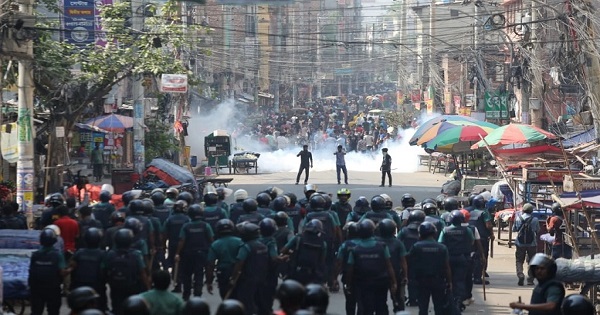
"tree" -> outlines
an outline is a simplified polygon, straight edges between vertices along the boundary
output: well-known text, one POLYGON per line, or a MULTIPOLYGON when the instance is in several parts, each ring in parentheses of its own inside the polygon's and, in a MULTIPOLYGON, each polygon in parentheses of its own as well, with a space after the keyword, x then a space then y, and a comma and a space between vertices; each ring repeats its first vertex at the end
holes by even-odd
MULTIPOLYGON (((159 76, 164 73, 187 73, 191 79, 192 74, 186 69, 180 58, 180 53, 189 43, 186 27, 175 17, 177 13, 177 4, 173 1, 167 2, 161 9, 161 15, 145 16, 145 30, 135 30, 130 27, 131 3, 126 1, 102 8, 101 15, 108 44, 104 47, 87 47, 82 49, 68 43, 55 40, 59 30, 52 25, 46 25, 38 29, 38 37, 34 45, 34 82, 38 104, 50 113, 50 131, 60 126, 70 131, 84 112, 101 113, 104 98, 115 84, 129 77, 147 75, 159 76)), ((58 143, 55 132, 50 132, 48 157, 51 166, 64 163, 66 151, 59 145, 51 145, 58 143)), ((62 183, 55 168, 50 181, 49 191, 55 191, 62 183)), ((144 15, 155 14, 157 10, 151 6, 143 9, 144 15)), ((195 84, 192 79, 189 84, 195 84)))

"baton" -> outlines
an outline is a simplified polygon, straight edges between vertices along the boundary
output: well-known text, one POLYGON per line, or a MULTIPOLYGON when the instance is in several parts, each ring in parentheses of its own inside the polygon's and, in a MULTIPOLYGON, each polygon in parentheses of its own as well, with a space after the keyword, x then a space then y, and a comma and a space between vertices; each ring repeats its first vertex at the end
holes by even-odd
POLYGON ((176 260, 175 265, 173 269, 174 277, 174 283, 176 284, 178 283, 178 279, 179 273, 178 275, 179 267, 179 262, 177 261, 176 260))
POLYGON ((490 239, 490 257, 493 258, 494 258, 494 241, 490 239))
POLYGON ((224 300, 230 299, 229 298, 233 292, 237 284, 237 282, 241 273, 238 273, 236 277, 233 279, 231 287, 227 292, 223 299, 224 300))
POLYGON ((483 291, 483 296, 485 302, 486 300, 486 287, 485 268, 482 268, 481 281, 482 281, 483 291))

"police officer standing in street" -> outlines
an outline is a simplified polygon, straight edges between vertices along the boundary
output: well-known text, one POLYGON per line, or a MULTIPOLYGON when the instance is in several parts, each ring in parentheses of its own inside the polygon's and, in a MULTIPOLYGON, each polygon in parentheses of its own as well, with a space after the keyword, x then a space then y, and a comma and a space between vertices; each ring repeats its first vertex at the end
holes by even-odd
POLYGON ((218 194, 213 192, 209 192, 203 196, 204 206, 203 221, 209 224, 213 230, 214 230, 218 221, 228 218, 228 216, 226 212, 223 208, 218 206, 219 199, 218 194))
POLYGON ((313 166, 313 161, 312 154, 308 149, 308 145, 303 145, 303 150, 298 153, 297 156, 301 158, 301 161, 295 184, 297 185, 299 183, 301 175, 304 170, 305 174, 305 178, 304 182, 305 186, 308 182, 309 174, 309 167, 312 168, 313 166))
POLYGON ((290 240, 280 252, 281 254, 286 255, 291 252, 293 254, 290 263, 290 271, 289 278, 297 281, 303 284, 314 283, 323 283, 327 280, 325 276, 325 264, 327 252, 327 243, 323 234, 323 223, 317 219, 312 219, 304 227, 303 232, 290 240))
MULTIPOLYGON (((470 213, 471 217, 468 225, 474 226, 480 234, 483 253, 482 257, 486 260, 481 262, 480 255, 476 255, 475 257, 473 273, 474 284, 482 284, 481 276, 487 272, 487 260, 489 256, 489 251, 490 241, 494 240, 493 226, 492 221, 493 219, 485 207, 485 200, 483 196, 478 195, 473 198, 473 209, 470 213)), ((489 284, 489 280, 484 280, 485 284, 489 284)))
POLYGON ((392 159, 390 155, 388 153, 388 148, 384 148, 382 149, 383 159, 380 168, 381 173, 382 171, 381 184, 379 187, 384 187, 385 185, 385 178, 387 174, 389 186, 390 187, 392 186, 392 182, 391 167, 392 159))
MULTIPOLYGON (((379 195, 377 195, 372 198, 370 203, 371 207, 371 210, 364 214, 361 220, 365 219, 369 219, 374 222, 376 226, 383 220, 386 219, 392 220, 392 217, 385 210, 385 200, 379 195)), ((378 231, 375 232, 378 233, 378 231)))
POLYGON ((352 205, 348 202, 351 196, 351 192, 348 188, 343 188, 337 191, 337 196, 338 200, 332 205, 331 210, 337 213, 338 217, 340 220, 340 226, 343 227, 346 225, 346 221, 348 214, 352 212, 352 205))
MULTIPOLYGON (((407 252, 410 252, 415 243, 419 241, 419 227, 426 217, 425 213, 421 210, 412 210, 407 221, 407 225, 402 228, 398 234, 398 238, 402 241, 407 252)), ((416 282, 416 264, 420 263, 414 260, 412 256, 409 255, 406 259, 407 263, 408 285, 407 284, 408 294, 408 300, 406 304, 409 306, 418 306, 417 302, 418 294, 416 282)))
POLYGON ((402 196, 401 201, 402 207, 403 209, 401 217, 402 223, 401 227, 406 226, 408 222, 407 223, 410 214, 414 209, 416 202, 415 198, 410 194, 407 193, 402 196))
POLYGON ((240 189, 239 189, 234 192, 234 196, 235 202, 228 206, 230 210, 229 215, 229 219, 235 224, 238 220, 239 217, 243 214, 244 214, 243 205, 243 201, 248 198, 248 194, 246 190, 240 189))
POLYGON ((91 228, 86 231, 85 236, 87 248, 77 250, 70 261, 71 275, 71 292, 77 288, 86 286, 94 289, 99 295, 99 300, 97 305, 100 310, 105 311, 107 307, 106 290, 105 280, 103 277, 102 264, 106 256, 106 251, 99 247, 103 239, 103 235, 102 230, 95 228, 91 228))
POLYGON ((175 259, 179 242, 180 233, 184 224, 190 222, 190 217, 186 214, 188 205, 184 200, 177 200, 173 205, 173 213, 168 217, 163 226, 163 232, 162 237, 168 241, 167 253, 168 253, 166 268, 173 268, 172 273, 172 277, 175 281, 175 286, 172 292, 179 293, 181 292, 181 283, 180 274, 175 274, 176 270, 181 274, 181 270, 177 267, 178 261, 176 264, 175 259))

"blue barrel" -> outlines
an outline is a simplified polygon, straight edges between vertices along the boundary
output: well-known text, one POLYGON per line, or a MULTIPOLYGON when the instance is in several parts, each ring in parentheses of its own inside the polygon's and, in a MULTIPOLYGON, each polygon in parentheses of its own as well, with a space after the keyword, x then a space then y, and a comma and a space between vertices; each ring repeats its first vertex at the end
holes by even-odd
POLYGON ((192 167, 196 167, 197 165, 198 160, 197 156, 191 156, 190 163, 192 167))

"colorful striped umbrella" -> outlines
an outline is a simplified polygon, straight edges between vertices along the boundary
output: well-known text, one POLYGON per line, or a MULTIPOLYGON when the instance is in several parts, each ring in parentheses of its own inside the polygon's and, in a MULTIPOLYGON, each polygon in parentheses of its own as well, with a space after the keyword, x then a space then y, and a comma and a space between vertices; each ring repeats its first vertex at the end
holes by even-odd
POLYGON ((449 145, 453 145, 462 142, 468 142, 471 144, 480 140, 481 140, 480 136, 483 137, 487 136, 489 132, 493 131, 495 128, 484 127, 473 125, 462 125, 460 126, 456 126, 446 130, 427 142, 423 143, 424 148, 434 149, 434 151, 436 147, 444 147, 449 145))
POLYGON ((447 122, 454 123, 457 125, 461 125, 456 122, 469 122, 472 124, 492 128, 497 128, 498 126, 494 124, 483 121, 478 120, 471 117, 459 115, 443 115, 431 119, 423 123, 419 126, 414 134, 409 141, 409 145, 417 145, 417 141, 422 137, 424 133, 434 126, 442 122, 447 122))
POLYGON ((485 146, 486 141, 490 147, 495 147, 513 144, 518 144, 531 143, 548 139, 556 139, 555 135, 539 128, 529 125, 511 123, 511 124, 500 127, 492 131, 484 138, 485 142, 482 140, 473 145, 471 148, 476 149, 485 146))
POLYGON ((115 114, 110 114, 92 118, 86 121, 85 124, 93 126, 112 132, 123 132, 127 129, 133 127, 133 118, 131 117, 115 114))
POLYGON ((462 134, 464 141, 477 141, 481 139, 477 135, 484 131, 486 136, 491 130, 496 129, 493 127, 481 126, 476 123, 478 122, 464 121, 444 121, 434 125, 422 134, 416 142, 417 145, 422 145, 436 138, 444 135, 449 132, 451 132, 446 141, 446 144, 451 144, 454 137, 458 143, 462 134), (465 130, 463 135, 461 129, 465 130), (463 127, 471 127, 466 129, 463 127))

